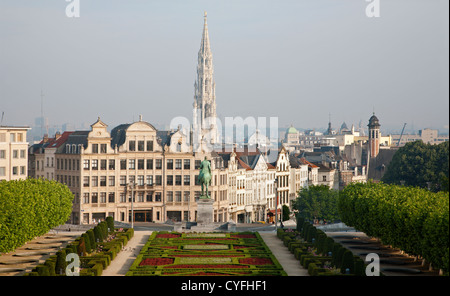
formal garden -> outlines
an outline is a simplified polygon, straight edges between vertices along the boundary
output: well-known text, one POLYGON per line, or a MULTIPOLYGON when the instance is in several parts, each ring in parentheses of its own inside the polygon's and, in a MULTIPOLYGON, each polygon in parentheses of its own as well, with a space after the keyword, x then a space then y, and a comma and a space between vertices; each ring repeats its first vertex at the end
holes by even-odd
POLYGON ((287 274, 257 232, 247 232, 227 233, 223 232, 205 233, 190 233, 162 232, 153 232, 149 239, 142 249, 126 275, 131 276, 221 276, 229 275, 240 276, 282 276, 287 274))

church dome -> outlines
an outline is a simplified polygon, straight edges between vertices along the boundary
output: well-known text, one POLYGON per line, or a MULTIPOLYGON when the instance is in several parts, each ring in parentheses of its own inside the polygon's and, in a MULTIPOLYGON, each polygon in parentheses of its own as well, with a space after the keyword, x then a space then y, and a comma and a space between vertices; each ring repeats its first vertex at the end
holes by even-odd
POLYGON ((289 134, 297 134, 298 132, 298 130, 294 127, 291 125, 290 129, 289 127, 286 133, 289 134))

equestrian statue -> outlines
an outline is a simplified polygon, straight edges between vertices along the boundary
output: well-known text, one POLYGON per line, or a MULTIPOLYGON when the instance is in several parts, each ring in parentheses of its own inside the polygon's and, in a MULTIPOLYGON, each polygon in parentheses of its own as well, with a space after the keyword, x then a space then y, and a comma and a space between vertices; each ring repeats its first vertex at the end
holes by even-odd
POLYGON ((201 186, 201 194, 200 199, 210 199, 208 188, 211 182, 211 166, 210 161, 207 160, 206 155, 204 159, 201 163, 200 166, 200 173, 198 176, 198 180, 201 186), (206 195, 205 193, 206 190, 206 195))

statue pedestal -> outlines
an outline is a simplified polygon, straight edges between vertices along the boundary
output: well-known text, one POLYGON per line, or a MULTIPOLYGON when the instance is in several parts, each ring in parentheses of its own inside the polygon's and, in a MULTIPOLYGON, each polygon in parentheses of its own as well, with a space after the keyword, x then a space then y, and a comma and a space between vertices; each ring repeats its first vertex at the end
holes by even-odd
POLYGON ((215 227, 216 227, 214 223, 213 212, 214 212, 213 207, 214 200, 210 199, 198 199, 197 204, 197 225, 192 227, 191 226, 191 230, 196 231, 213 231, 215 227))
POLYGON ((197 224, 198 226, 203 225, 208 225, 213 224, 214 221, 213 216, 213 206, 214 200, 210 199, 198 199, 197 204, 197 224))

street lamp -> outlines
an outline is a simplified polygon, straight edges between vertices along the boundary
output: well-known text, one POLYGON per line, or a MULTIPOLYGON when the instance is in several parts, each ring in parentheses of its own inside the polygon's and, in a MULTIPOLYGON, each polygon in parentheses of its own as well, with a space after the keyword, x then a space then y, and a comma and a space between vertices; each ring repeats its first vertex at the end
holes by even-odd
POLYGON ((275 229, 277 232, 277 227, 278 215, 277 210, 278 212, 278 194, 277 190, 278 180, 276 176, 274 182, 276 203, 275 214, 275 229))
POLYGON ((134 228, 134 211, 133 207, 134 197, 134 190, 136 183, 134 181, 129 183, 129 186, 131 190, 131 228, 135 229, 134 228))

